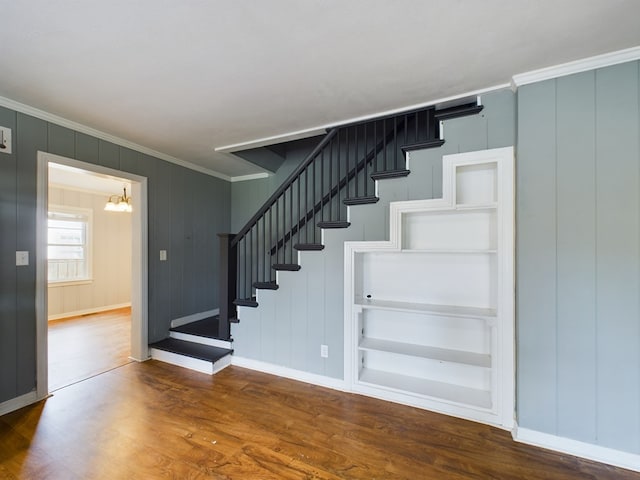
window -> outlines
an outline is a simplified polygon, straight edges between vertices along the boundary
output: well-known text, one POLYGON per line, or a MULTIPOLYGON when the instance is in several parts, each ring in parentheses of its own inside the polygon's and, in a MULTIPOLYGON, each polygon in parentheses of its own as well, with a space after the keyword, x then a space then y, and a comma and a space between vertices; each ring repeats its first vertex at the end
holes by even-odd
POLYGON ((90 238, 92 211, 88 209, 84 209, 65 207, 51 206, 48 215, 48 283, 87 281, 91 279, 90 238))

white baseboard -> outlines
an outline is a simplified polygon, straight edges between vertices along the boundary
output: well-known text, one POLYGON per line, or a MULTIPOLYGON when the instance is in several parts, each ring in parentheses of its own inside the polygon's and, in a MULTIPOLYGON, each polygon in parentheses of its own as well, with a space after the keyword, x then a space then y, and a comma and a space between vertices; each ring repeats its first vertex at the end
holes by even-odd
POLYGON ((122 308, 131 307, 131 302, 126 303, 118 304, 103 306, 69 312, 58 314, 48 316, 48 321, 56 320, 58 319, 77 316, 98 313, 122 308))
POLYGON ((38 401, 37 392, 35 390, 28 393, 1 403, 0 404, 0 416, 22 408, 38 401))
POLYGON ((282 366, 242 357, 236 356, 234 353, 232 360, 232 365, 279 376, 336 390, 345 391, 350 391, 343 380, 302 371, 282 366))
POLYGON ((595 461, 630 470, 640 472, 640 455, 621 451, 545 433, 519 427, 516 425, 512 433, 514 440, 523 443, 555 451, 560 452, 595 461))
POLYGON ((172 329, 173 328, 188 324, 197 321, 219 314, 219 308, 211 310, 197 313, 182 317, 172 320, 170 325, 172 329))

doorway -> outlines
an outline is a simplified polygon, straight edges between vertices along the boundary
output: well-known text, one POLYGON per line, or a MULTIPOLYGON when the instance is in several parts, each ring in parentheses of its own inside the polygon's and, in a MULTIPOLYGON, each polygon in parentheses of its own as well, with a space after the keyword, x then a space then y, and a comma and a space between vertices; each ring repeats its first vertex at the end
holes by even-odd
MULTIPOLYGON (((49 325, 57 336, 56 342, 73 330, 72 322, 81 327, 76 333, 84 329, 85 333, 93 335, 103 331, 106 323, 117 325, 112 332, 125 330, 130 344, 117 346, 121 358, 123 348, 128 352, 128 360, 142 361, 148 359, 147 329, 147 179, 140 176, 43 152, 38 152, 36 277, 37 357, 37 394, 40 399, 46 397, 50 391, 66 384, 81 380, 99 372, 111 359, 98 359, 93 367, 79 357, 76 362, 76 372, 68 372, 61 377, 56 373, 55 384, 50 385, 49 370, 49 325), (80 302, 65 310, 77 314, 64 325, 49 324, 50 301, 57 311, 57 316, 61 316, 58 294, 53 298, 49 298, 50 263, 47 251, 51 248, 48 241, 49 233, 50 204, 49 167, 55 164, 60 170, 75 171, 82 174, 87 185, 119 185, 113 194, 122 196, 123 184, 134 203, 132 213, 114 213, 129 216, 130 232, 121 242, 125 242, 123 250, 129 251, 130 270, 124 274, 130 276, 118 287, 129 289, 131 306, 120 304, 115 296, 111 298, 112 312, 93 312, 80 302)), ((92 277, 90 270, 82 270, 83 266, 62 266, 62 278, 78 270, 88 278, 92 277)), ((90 351, 91 340, 80 338, 75 346, 79 351, 90 351)), ((79 279, 76 284, 84 288, 81 292, 88 292, 90 282, 79 279)), ((83 208, 75 206, 70 209, 77 208, 79 219, 83 208)), ((69 366, 75 362, 64 359, 69 366)), ((101 255, 99 251, 94 251, 93 256, 101 255)), ((91 269, 91 262, 83 268, 91 269)), ((65 283, 73 287, 74 282, 65 283)), ((52 349, 59 348, 52 343, 52 349)), ((104 203, 109 195, 104 195, 104 203)), ((64 213, 64 208, 56 208, 64 213)))

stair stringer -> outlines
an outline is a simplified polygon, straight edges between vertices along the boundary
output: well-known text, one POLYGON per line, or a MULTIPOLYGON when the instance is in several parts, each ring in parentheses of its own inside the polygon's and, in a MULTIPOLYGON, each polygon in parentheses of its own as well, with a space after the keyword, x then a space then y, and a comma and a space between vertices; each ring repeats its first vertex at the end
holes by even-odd
POLYGON ((440 147, 407 152, 407 167, 412 173, 406 177, 377 181, 377 194, 380 199, 378 203, 348 207, 349 229, 323 229, 322 240, 325 250, 317 252, 298 252, 301 270, 297 272, 277 272, 278 291, 257 290, 258 308, 238 307, 239 323, 232 325, 235 356, 337 379, 344 379, 344 242, 389 240, 389 203, 396 201, 432 199, 442 197, 442 155, 509 146, 515 144, 515 97, 509 89, 483 95, 483 114, 446 120, 443 124, 445 143, 440 147), (329 346, 329 358, 320 358, 321 344, 329 346))

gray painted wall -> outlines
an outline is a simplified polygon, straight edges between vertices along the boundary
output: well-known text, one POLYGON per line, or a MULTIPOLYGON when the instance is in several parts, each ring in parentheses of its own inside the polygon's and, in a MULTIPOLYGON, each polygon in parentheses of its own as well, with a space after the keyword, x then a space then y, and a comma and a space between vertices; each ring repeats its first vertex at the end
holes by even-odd
POLYGON ((518 90, 518 139, 517 212, 518 420, 521 427, 640 454, 640 239, 639 62, 632 62, 522 87, 518 90))
POLYGON ((323 137, 311 137, 311 138, 294 141, 287 145, 284 153, 285 159, 274 174, 267 178, 231 183, 231 225, 232 233, 238 232, 263 204, 268 198, 286 179, 289 175, 306 157, 320 141, 323 137))
POLYGON ((380 202, 351 208, 350 228, 339 230, 324 230, 325 248, 322 252, 300 252, 302 269, 298 272, 279 272, 279 291, 260 290, 258 295, 259 309, 240 308, 240 323, 232 325, 235 352, 239 356, 334 378, 342 378, 344 371, 343 346, 344 240, 379 240, 388 238, 388 214, 390 201, 435 198, 442 195, 442 155, 447 154, 507 146, 515 144, 515 96, 509 89, 483 96, 485 108, 480 115, 445 121, 445 143, 441 148, 412 152, 410 159, 411 174, 406 178, 380 181, 380 202), (329 345, 329 358, 320 357, 320 344, 329 345))
POLYGON ((0 124, 13 130, 13 155, 0 154, 0 403, 29 392, 35 388, 36 360, 35 283, 36 173, 37 150, 43 151, 148 177, 149 211, 149 341, 156 341, 167 336, 171 319, 216 308, 218 304, 218 241, 216 233, 229 231, 231 191, 229 183, 69 129, 5 108, 0 108, 0 124), (32 261, 28 267, 15 267, 15 250, 28 250, 32 261), (158 262, 159 249, 168 249, 168 262, 158 262))

